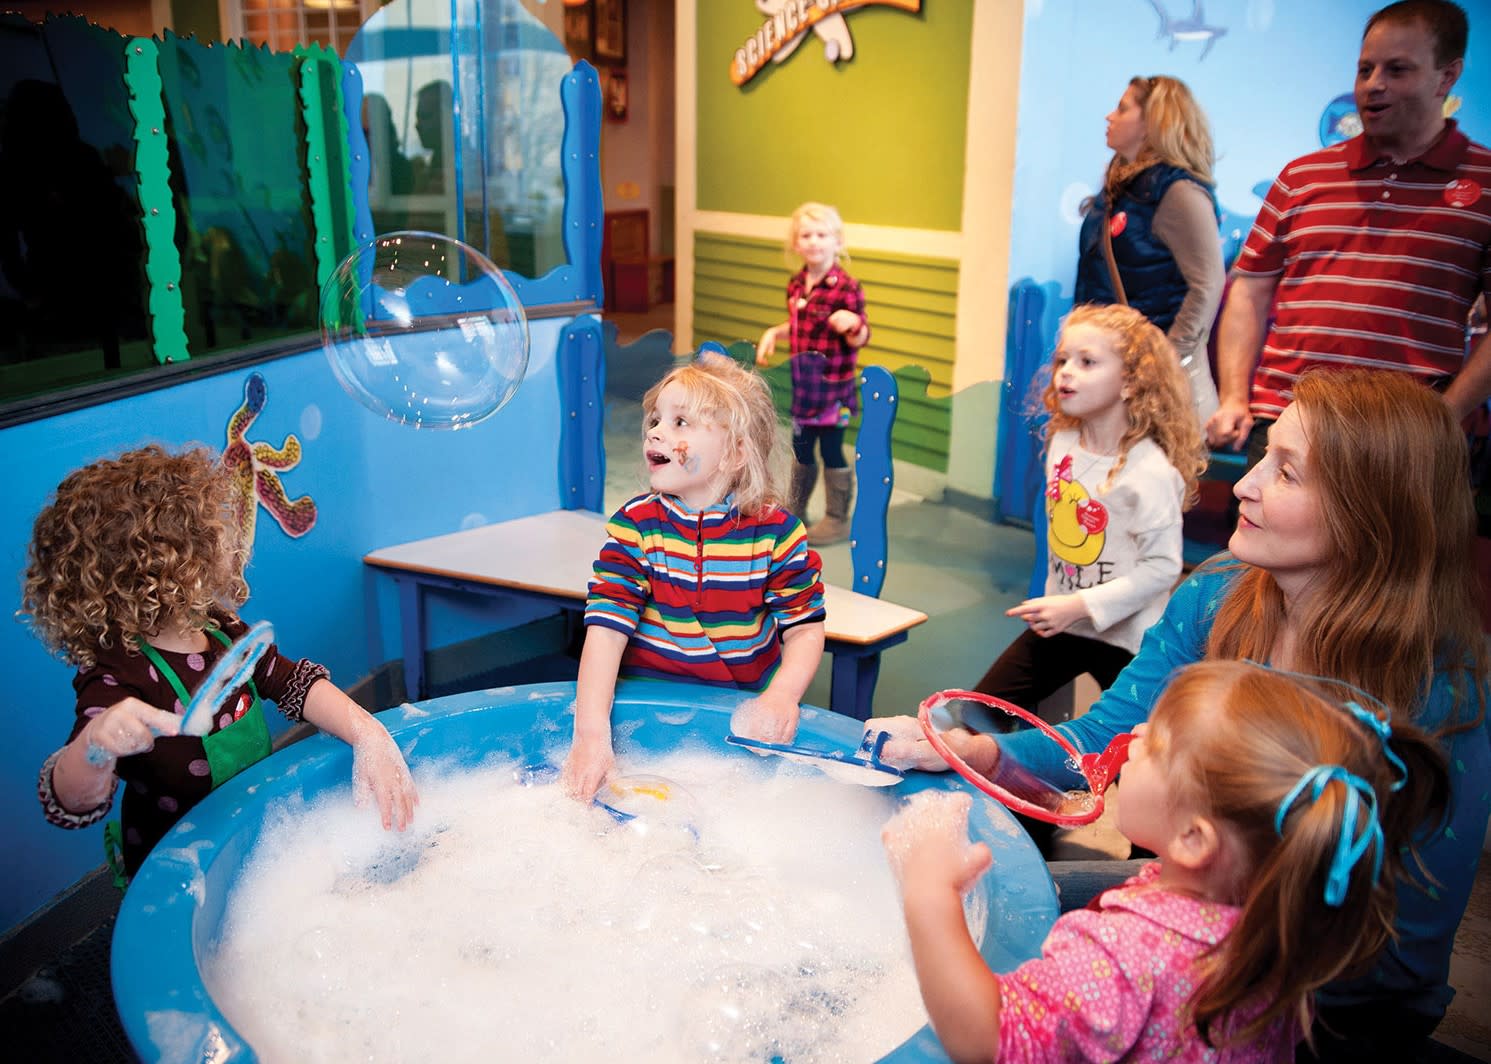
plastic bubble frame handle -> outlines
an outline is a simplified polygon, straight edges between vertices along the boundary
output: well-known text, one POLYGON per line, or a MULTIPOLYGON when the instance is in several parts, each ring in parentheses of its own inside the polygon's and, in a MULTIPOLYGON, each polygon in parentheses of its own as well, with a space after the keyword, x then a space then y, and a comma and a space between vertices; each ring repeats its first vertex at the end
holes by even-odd
POLYGON ((866 731, 857 749, 852 753, 788 744, 779 744, 728 734, 725 743, 763 754, 776 754, 788 760, 813 766, 838 781, 873 787, 893 786, 903 781, 904 771, 881 760, 882 749, 891 736, 885 732, 866 731))
POLYGON ((251 678, 254 668, 274 641, 274 630, 268 622, 261 621, 255 624, 225 652, 197 689, 184 713, 180 733, 184 735, 205 736, 211 731, 214 718, 228 696, 251 678))
POLYGON ((1001 699, 981 693, 963 690, 944 690, 930 696, 919 705, 918 720, 928 741, 948 765, 967 782, 1012 810, 1037 820, 1064 826, 1076 826, 1090 823, 1101 817, 1104 807, 1104 793, 1127 759, 1133 735, 1127 732, 1116 736, 1101 753, 1082 753, 1063 735, 1034 713, 1001 699), (1062 749, 1086 781, 1094 800, 1079 810, 1056 810, 1022 799, 973 769, 950 747, 932 722, 932 713, 947 703, 961 700, 980 702, 1032 725, 1062 749))

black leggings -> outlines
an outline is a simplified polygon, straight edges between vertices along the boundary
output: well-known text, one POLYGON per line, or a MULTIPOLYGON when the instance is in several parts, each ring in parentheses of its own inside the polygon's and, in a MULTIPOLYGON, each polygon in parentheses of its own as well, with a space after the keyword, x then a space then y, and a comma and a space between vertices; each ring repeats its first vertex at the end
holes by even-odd
POLYGON ((1038 703, 1084 673, 1091 675, 1101 689, 1106 690, 1134 657, 1129 651, 1095 639, 1063 632, 1043 638, 1028 628, 1015 639, 989 668, 974 690, 1003 699, 1034 712, 1038 703))
POLYGON ((792 443, 795 460, 802 465, 815 465, 814 448, 816 442, 821 453, 824 467, 828 469, 844 468, 848 465, 843 450, 844 428, 840 426, 794 426, 792 443))

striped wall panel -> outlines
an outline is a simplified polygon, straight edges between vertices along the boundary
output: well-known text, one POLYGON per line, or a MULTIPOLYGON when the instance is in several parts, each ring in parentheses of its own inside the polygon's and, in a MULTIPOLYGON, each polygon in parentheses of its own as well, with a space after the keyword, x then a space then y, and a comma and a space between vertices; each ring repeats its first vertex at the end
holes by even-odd
MULTIPOLYGON (((860 355, 863 363, 882 365, 896 374, 901 387, 900 408, 893 434, 894 457, 937 471, 947 471, 951 411, 950 396, 955 354, 955 323, 958 262, 880 251, 854 253, 847 269, 862 283, 874 332, 871 343, 860 355)), ((753 345, 764 329, 785 319, 784 291, 790 272, 780 243, 745 237, 695 232, 694 345, 711 340, 727 345, 743 338, 753 345)), ((784 416, 790 399, 790 377, 784 364, 767 372, 784 416)))

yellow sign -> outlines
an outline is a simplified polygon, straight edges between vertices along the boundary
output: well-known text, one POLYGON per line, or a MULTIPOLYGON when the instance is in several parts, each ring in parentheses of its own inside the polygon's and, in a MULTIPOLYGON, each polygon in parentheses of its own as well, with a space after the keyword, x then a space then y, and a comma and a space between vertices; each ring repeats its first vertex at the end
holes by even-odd
POLYGON ((824 57, 831 63, 846 61, 852 57, 855 47, 843 14, 865 6, 887 6, 914 13, 920 12, 921 0, 756 0, 756 5, 766 16, 761 25, 735 53, 730 72, 732 82, 739 87, 745 85, 770 61, 783 62, 794 52, 810 30, 824 42, 824 57))

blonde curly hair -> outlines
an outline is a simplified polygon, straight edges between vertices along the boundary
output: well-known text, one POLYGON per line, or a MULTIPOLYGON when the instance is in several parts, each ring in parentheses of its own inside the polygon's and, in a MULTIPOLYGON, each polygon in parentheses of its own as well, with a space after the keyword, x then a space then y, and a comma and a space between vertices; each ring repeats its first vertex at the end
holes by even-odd
POLYGON ((726 454, 739 447, 742 465, 731 486, 737 510, 744 516, 755 517, 781 501, 775 478, 780 429, 768 382, 759 374, 742 366, 725 354, 707 350, 688 363, 672 370, 644 395, 644 433, 654 417, 662 390, 672 382, 680 385, 693 416, 700 416, 722 428, 726 434, 726 454))
MULTIPOLYGON (((1209 460, 1190 395, 1189 384, 1174 349, 1164 334, 1133 307, 1116 304, 1077 306, 1062 322, 1061 335, 1072 326, 1085 325, 1108 332, 1123 366, 1123 382, 1129 393, 1124 405, 1129 425, 1119 444, 1119 454, 1100 490, 1106 491, 1124 465, 1130 447, 1146 437, 1152 439, 1183 478, 1185 486, 1183 509, 1189 509, 1196 501, 1199 479, 1209 460)), ((1045 438, 1062 429, 1080 429, 1081 419, 1061 413, 1054 374, 1042 390, 1041 403, 1050 416, 1045 429, 1045 438)))
POLYGON ((37 518, 28 551, 21 612, 47 647, 73 665, 86 668, 95 663, 97 651, 119 645, 133 652, 135 639, 148 637, 169 624, 193 629, 215 627, 214 612, 232 612, 248 598, 248 588, 242 574, 246 552, 231 518, 232 482, 209 449, 197 447, 173 453, 155 444, 99 461, 68 474, 37 518))

